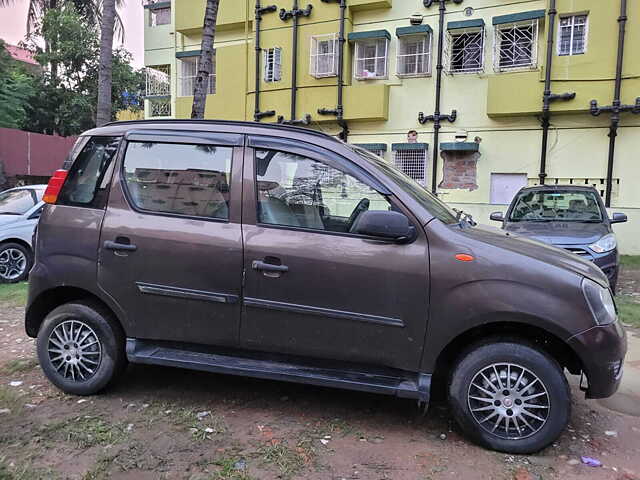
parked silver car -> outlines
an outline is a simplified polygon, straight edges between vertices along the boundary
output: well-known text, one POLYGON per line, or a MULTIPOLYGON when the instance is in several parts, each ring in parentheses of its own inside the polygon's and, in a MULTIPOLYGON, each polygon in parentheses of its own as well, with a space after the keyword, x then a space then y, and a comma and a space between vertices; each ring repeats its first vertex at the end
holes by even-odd
POLYGON ((13 283, 25 280, 33 263, 32 237, 44 204, 42 198, 46 185, 31 185, 7 190, 0 193, 0 283, 13 283))

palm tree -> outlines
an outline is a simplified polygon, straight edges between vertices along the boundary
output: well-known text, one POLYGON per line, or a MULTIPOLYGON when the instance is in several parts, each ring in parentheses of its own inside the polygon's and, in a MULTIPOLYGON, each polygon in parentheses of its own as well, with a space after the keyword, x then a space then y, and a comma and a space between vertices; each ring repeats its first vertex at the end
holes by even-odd
POLYGON ((96 126, 101 126, 110 121, 112 113, 112 63, 113 53, 112 53, 116 11, 115 0, 102 0, 102 8, 101 35, 100 42, 100 55, 98 77, 98 92, 97 107, 96 126))
POLYGON ((216 27, 219 0, 207 0, 205 12, 200 56, 197 74, 194 83, 194 97, 192 109, 191 118, 196 119, 203 119, 204 115, 206 100, 207 88, 209 81, 209 77, 212 72, 213 55, 214 51, 213 47, 216 27))

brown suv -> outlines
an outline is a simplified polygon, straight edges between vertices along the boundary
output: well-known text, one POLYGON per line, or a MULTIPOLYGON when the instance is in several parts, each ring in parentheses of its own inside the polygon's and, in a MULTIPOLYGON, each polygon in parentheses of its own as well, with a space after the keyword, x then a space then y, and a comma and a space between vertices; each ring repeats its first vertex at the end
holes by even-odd
POLYGON ((74 146, 64 170, 55 173, 44 196, 47 204, 39 222, 26 318, 26 333, 36 337, 40 364, 52 383, 67 392, 84 396, 102 390, 121 373, 127 362, 154 364, 390 394, 427 404, 438 385, 446 388, 455 420, 469 436, 488 448, 519 453, 537 451, 556 439, 567 423, 571 407, 570 391, 563 369, 587 376, 586 398, 612 396, 620 382, 627 343, 605 275, 591 263, 563 250, 492 228, 481 227, 455 213, 405 175, 370 153, 320 133, 292 127, 246 123, 171 120, 116 123, 86 132, 74 146))

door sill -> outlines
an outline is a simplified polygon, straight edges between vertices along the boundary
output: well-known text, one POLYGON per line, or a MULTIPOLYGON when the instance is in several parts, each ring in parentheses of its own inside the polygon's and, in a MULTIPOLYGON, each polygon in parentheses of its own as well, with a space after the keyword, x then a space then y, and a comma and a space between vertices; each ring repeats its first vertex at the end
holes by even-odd
POLYGON ((352 369, 329 368, 298 363, 290 363, 270 359, 252 358, 236 355, 222 354, 193 350, 181 345, 128 338, 126 346, 127 359, 132 363, 159 365, 218 373, 331 387, 397 396, 403 398, 417 399, 421 403, 428 405, 430 393, 431 375, 427 374, 399 371, 387 374, 364 368, 352 369))

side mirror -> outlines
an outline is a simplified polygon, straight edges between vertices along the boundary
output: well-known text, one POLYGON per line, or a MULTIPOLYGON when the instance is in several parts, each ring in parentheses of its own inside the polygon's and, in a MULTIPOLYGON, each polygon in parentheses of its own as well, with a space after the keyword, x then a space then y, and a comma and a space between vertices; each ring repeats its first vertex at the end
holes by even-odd
POLYGON ((611 224, 618 223, 623 223, 628 221, 628 218, 626 214, 622 213, 613 213, 611 220, 610 218, 610 222, 611 224))
POLYGON ((402 213, 391 211, 366 211, 359 215, 351 231, 356 234, 378 237, 400 241, 405 241, 411 238, 414 233, 414 227, 411 226, 408 218, 402 213))
POLYGON ((494 212, 490 214, 490 220, 494 221, 503 222, 504 222, 504 214, 501 212, 494 212))

